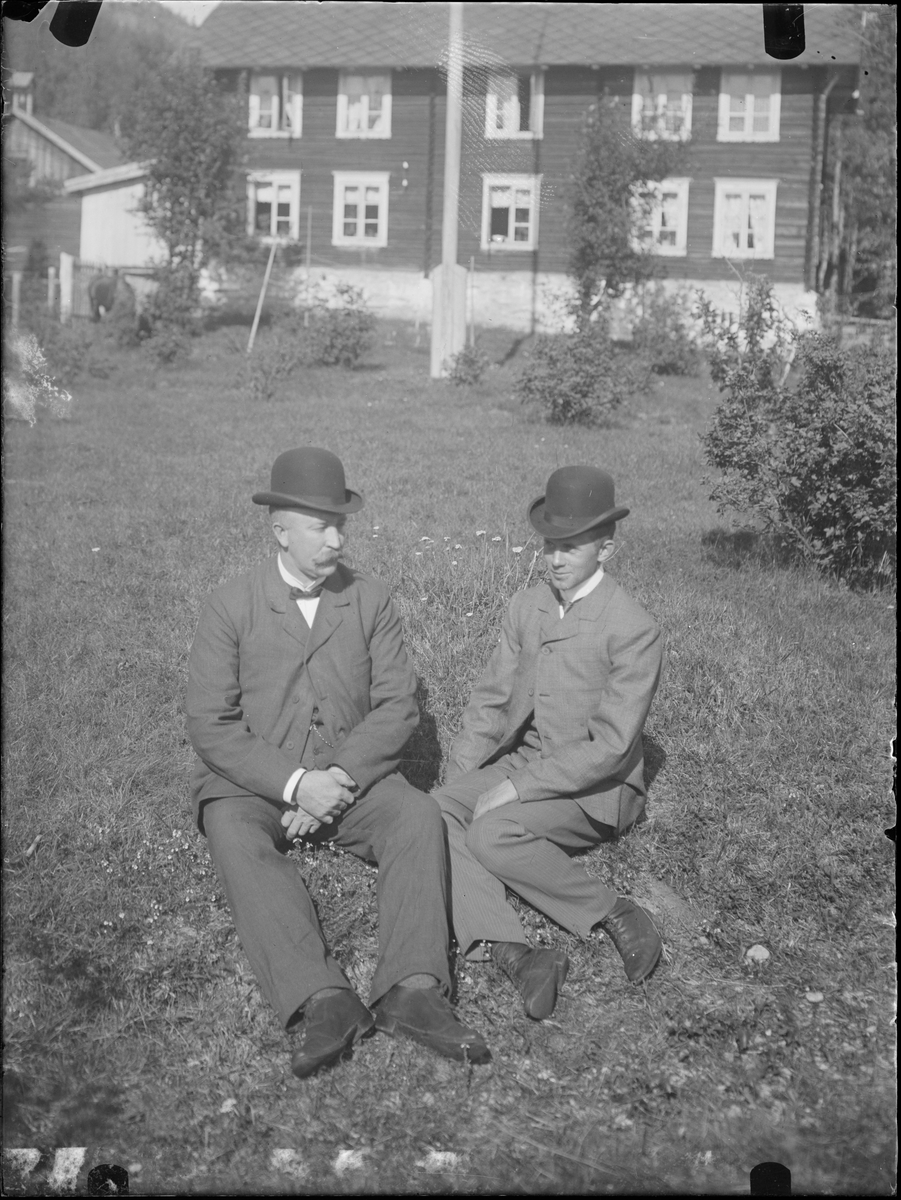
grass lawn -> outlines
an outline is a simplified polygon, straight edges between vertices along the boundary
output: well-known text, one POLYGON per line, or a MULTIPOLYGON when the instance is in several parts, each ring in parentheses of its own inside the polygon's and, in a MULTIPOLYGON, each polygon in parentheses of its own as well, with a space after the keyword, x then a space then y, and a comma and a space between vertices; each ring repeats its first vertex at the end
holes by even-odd
MULTIPOLYGON (((381 328, 378 346, 362 369, 302 372, 272 401, 250 403, 243 385, 245 331, 218 330, 199 339, 186 367, 161 370, 138 354, 113 356, 108 377, 79 379, 68 418, 5 422, 4 729, 4 1147, 88 1146, 87 1164, 125 1165, 133 1194, 746 1193, 753 1165, 775 1160, 791 1168, 795 1193, 890 1194, 895 1166, 894 889, 890 740, 894 733, 894 595, 859 594, 776 560, 752 535, 731 533, 708 500, 700 442, 717 397, 704 380, 662 381, 606 431, 550 427, 524 413, 510 396, 522 357, 514 357, 470 390, 428 381, 428 345, 402 326, 381 328), (289 1073, 289 1044, 251 977, 188 801, 191 760, 183 713, 187 656, 204 594, 272 550, 265 511, 250 503, 279 451, 306 442, 335 449, 367 505, 350 523, 348 561, 380 575, 394 592, 419 678, 422 725, 408 748, 407 777, 426 790, 437 783, 470 686, 494 643, 507 596, 541 575, 525 511, 555 466, 589 461, 610 469, 631 515, 621 524, 612 572, 663 625, 668 647, 666 671, 647 726, 650 821, 635 834, 589 855, 591 873, 647 901, 663 926, 667 958, 646 988, 630 988, 612 947, 588 948, 532 911, 525 916, 534 939, 567 948, 574 966, 553 1020, 529 1022, 511 986, 494 967, 455 964, 459 1012, 489 1038, 495 1061, 467 1069, 377 1034, 338 1067, 302 1084, 289 1073), (744 956, 756 944, 770 952, 762 966, 744 956)), ((327 935, 352 980, 365 990, 374 967, 374 869, 346 854, 308 848, 292 852, 319 905, 327 935)), ((513 340, 497 332, 486 348, 499 361, 513 340)))

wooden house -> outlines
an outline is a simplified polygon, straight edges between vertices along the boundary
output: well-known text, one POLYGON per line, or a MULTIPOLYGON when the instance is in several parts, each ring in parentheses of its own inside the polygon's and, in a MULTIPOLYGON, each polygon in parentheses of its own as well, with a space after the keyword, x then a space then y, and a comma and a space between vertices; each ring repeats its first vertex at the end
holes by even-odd
MULTIPOLYGON (((544 296, 565 282, 567 194, 584 112, 603 94, 613 96, 638 136, 684 139, 690 152, 686 174, 662 183, 649 232, 671 283, 700 285, 720 307, 731 307, 739 278, 751 270, 768 275, 788 310, 812 307, 819 247, 820 199, 829 115, 854 92, 859 51, 851 5, 806 5, 806 50, 794 60, 778 61, 765 52, 760 4, 464 4, 464 89, 458 262, 474 269, 475 318, 530 329, 545 315, 544 296)), ((256 3, 220 3, 200 29, 201 53, 225 83, 247 96, 247 227, 262 239, 308 244, 313 271, 363 286, 372 303, 386 314, 429 316, 431 301, 430 272, 440 259, 448 13, 447 3, 256 3)))

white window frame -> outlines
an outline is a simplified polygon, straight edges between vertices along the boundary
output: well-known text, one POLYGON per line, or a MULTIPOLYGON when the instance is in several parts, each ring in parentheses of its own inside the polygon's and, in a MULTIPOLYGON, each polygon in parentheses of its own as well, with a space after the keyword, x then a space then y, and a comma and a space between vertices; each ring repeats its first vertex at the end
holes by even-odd
POLYGON ((364 172, 334 171, 332 245, 337 247, 360 248, 385 248, 388 240, 388 209, 390 172, 364 172), (344 189, 349 186, 365 188, 370 187, 378 187, 380 192, 379 203, 378 232, 376 239, 359 235, 349 237, 344 232, 344 189))
POLYGON ((489 72, 486 93, 485 122, 485 139, 518 140, 535 140, 543 137, 544 87, 544 73, 543 69, 521 70, 509 69, 489 72), (510 123, 517 128, 498 129, 497 123, 500 87, 500 80, 513 78, 518 82, 520 78, 527 75, 529 80, 530 94, 530 130, 519 130, 520 110, 518 98, 513 99, 509 112, 513 118, 510 123))
POLYGON ((253 71, 250 76, 248 95, 248 135, 252 138, 279 138, 283 139, 298 138, 302 135, 303 103, 303 79, 301 71, 253 71), (278 95, 273 98, 273 118, 272 127, 260 127, 261 111, 259 91, 254 92, 254 81, 262 77, 275 77, 278 81, 278 95), (285 108, 290 108, 291 128, 282 128, 285 108))
POLYGON ((300 213, 301 171, 254 171, 247 175, 247 220, 246 225, 248 236, 255 237, 267 244, 274 242, 298 241, 300 234, 300 213), (270 184, 274 187, 289 185, 291 189, 289 221, 291 231, 286 235, 272 231, 272 226, 277 220, 277 205, 273 203, 269 234, 261 233, 256 228, 256 186, 270 184))
POLYGON ((533 251, 538 246, 538 221, 542 175, 524 174, 483 174, 481 249, 485 251, 501 250, 518 252, 523 251, 533 251), (491 237, 491 209, 490 205, 491 189, 497 186, 520 188, 530 189, 530 202, 529 239, 525 241, 493 241, 491 237))
POLYGON ((781 103, 781 69, 761 71, 733 71, 723 68, 721 78, 718 105, 718 121, 717 140, 721 142, 778 142, 780 138, 781 103), (753 92, 740 93, 737 89, 742 85, 738 81, 750 77, 770 79, 771 87, 769 94, 769 124, 766 130, 753 130, 755 96, 753 92), (745 103, 744 126, 743 130, 730 130, 731 100, 733 96, 742 97, 745 103))
POLYGON ((636 136, 649 140, 686 141, 691 137, 694 74, 692 70, 655 72, 636 68, 634 76, 632 102, 632 129, 636 136), (669 93, 658 89, 661 83, 681 76, 687 84, 687 91, 684 85, 678 93, 682 117, 681 129, 677 132, 666 130, 665 118, 669 93), (646 103, 648 99, 652 101, 653 112, 646 114, 646 103))
POLYGON ((689 202, 689 194, 691 179, 686 177, 674 177, 658 181, 648 182, 641 189, 654 195, 656 199, 651 201, 647 214, 649 218, 636 241, 638 249, 648 247, 654 255, 669 257, 685 257, 687 253, 687 237, 689 202), (659 199, 664 191, 677 193, 677 205, 675 227, 675 243, 671 245, 658 241, 662 228, 663 209, 659 199))
POLYGON ((392 119, 392 75, 390 71, 383 72, 367 71, 342 71, 339 76, 337 102, 336 137, 350 139, 390 139, 392 119), (361 93, 363 106, 361 128, 352 130, 348 129, 349 109, 349 89, 348 84, 350 79, 381 79, 385 85, 382 94, 381 119, 380 129, 368 129, 370 95, 365 92, 361 93))
POLYGON ((773 260, 775 256, 775 235, 778 179, 715 178, 714 225, 712 258, 756 260, 773 260), (751 194, 762 194, 767 202, 768 231, 765 245, 748 250, 747 246, 734 247, 726 244, 727 231, 724 226, 727 193, 743 193, 746 215, 749 208, 751 194))

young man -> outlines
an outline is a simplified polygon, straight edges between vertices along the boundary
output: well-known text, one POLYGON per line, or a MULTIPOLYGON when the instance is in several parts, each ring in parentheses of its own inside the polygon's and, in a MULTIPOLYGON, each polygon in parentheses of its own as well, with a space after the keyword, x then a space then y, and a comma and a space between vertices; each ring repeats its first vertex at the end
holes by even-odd
POLYGON ((270 490, 253 496, 254 503, 269 506, 279 554, 214 591, 203 610, 191 654, 187 707, 189 733, 197 755, 192 789, 198 821, 226 893, 239 937, 262 990, 289 1031, 300 1025, 300 1043, 291 1060, 294 1073, 301 1078, 338 1059, 374 1027, 391 1035, 406 1035, 449 1057, 484 1063, 491 1056, 481 1036, 458 1022, 446 998, 449 991, 446 852, 441 814, 432 799, 409 786, 396 771, 404 746, 418 722, 414 675, 404 648, 400 620, 383 584, 340 564, 346 516, 362 508, 362 496, 346 488, 343 465, 333 453, 309 447, 284 452, 273 464, 270 490), (314 907, 297 867, 284 853, 298 835, 330 840, 379 865, 379 957, 369 999, 376 1016, 362 1003, 326 946, 314 907))
POLYGON ((550 581, 516 594, 510 602, 498 644, 465 710, 461 732, 452 746, 445 783, 435 794, 448 827, 451 858, 451 893, 454 930, 460 950, 473 961, 492 957, 520 988, 528 1016, 539 1020, 551 1015, 570 963, 561 951, 530 949, 517 915, 505 899, 507 887, 568 930, 586 939, 606 933, 622 957, 630 982, 647 979, 663 951, 659 935, 645 911, 592 878, 571 856, 615 837, 643 817, 645 801, 641 732, 658 684, 661 667, 661 633, 652 619, 603 569, 614 550, 615 523, 630 512, 615 505, 613 480, 606 472, 589 466, 570 466, 552 473, 545 492, 528 507, 529 521, 542 537, 550 581))

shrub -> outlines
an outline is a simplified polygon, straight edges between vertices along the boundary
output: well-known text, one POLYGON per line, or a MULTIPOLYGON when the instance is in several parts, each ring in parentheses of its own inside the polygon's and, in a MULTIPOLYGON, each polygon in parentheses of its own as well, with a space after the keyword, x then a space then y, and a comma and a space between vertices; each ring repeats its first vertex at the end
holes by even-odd
POLYGON ((688 376, 698 374, 702 360, 702 353, 692 333, 691 326, 692 316, 687 298, 681 294, 669 294, 658 284, 645 287, 638 298, 638 317, 633 323, 633 347, 646 361, 650 370, 655 374, 688 376))
POLYGON ((470 386, 478 383, 491 365, 488 357, 482 350, 475 346, 466 346, 449 360, 447 378, 449 382, 456 386, 470 386))
POLYGON ((643 384, 641 367, 615 348, 610 335, 609 320, 605 311, 597 310, 592 320, 579 316, 572 332, 553 335, 539 335, 528 355, 524 371, 516 383, 515 391, 521 402, 534 404, 543 410, 547 421, 557 424, 607 424, 615 412, 629 396, 642 389, 643 384))
POLYGON ((245 365, 245 385, 254 401, 269 400, 275 396, 280 386, 303 361, 303 349, 297 332, 287 328, 277 327, 256 340, 252 353, 247 357, 245 365))
POLYGON ((712 377, 724 396, 704 441, 708 461, 723 473, 710 495, 720 507, 754 515, 784 543, 793 547, 822 570, 858 586, 887 581, 895 574, 895 484, 896 456, 894 355, 883 349, 842 350, 834 341, 819 335, 793 335, 775 305, 768 282, 753 282, 741 321, 730 325, 705 302, 700 309, 708 346, 712 377), (794 340, 796 381, 790 389, 781 383, 789 344, 794 340))
POLYGON ((362 291, 340 282, 335 288, 331 304, 320 296, 308 309, 308 325, 297 327, 303 349, 303 361, 309 366, 341 366, 352 369, 369 351, 373 346, 376 322, 375 315, 367 308, 362 291))

